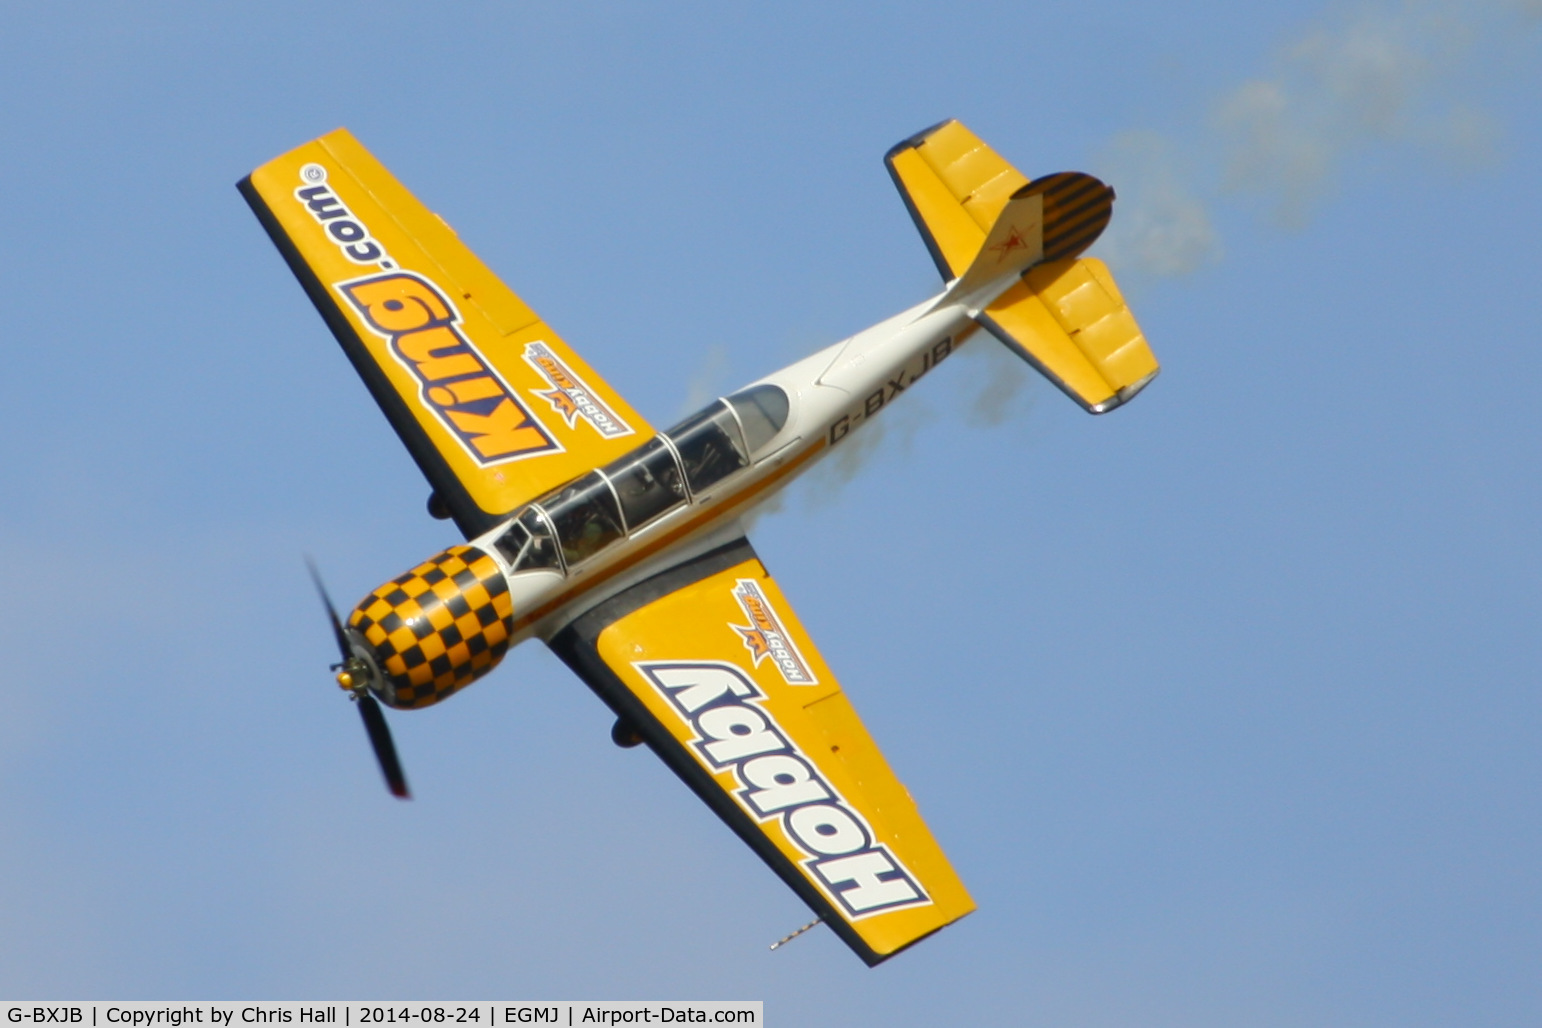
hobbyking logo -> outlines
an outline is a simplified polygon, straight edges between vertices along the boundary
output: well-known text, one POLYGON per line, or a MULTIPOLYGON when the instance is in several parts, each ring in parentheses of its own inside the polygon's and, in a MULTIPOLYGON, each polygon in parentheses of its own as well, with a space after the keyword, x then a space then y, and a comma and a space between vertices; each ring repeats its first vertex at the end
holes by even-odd
POLYGON ((302 185, 294 191, 295 198, 306 206, 312 216, 326 231, 328 236, 349 260, 358 264, 376 264, 383 268, 395 268, 395 263, 388 259, 383 247, 373 240, 364 224, 349 211, 328 185, 328 172, 324 166, 314 162, 303 165, 299 173, 302 185))
POLYGON ((412 272, 398 271, 339 283, 335 286, 353 306, 369 329, 388 341, 393 356, 416 377, 420 385, 419 401, 436 415, 478 465, 487 466, 562 450, 458 327, 460 315, 448 298, 429 280, 412 272))
POLYGON ((632 665, 655 687, 695 734, 690 744, 710 771, 730 770, 739 786, 731 795, 758 823, 777 820, 786 838, 807 857, 801 862, 810 880, 852 921, 906 907, 927 905, 932 902, 921 886, 886 846, 875 841, 867 823, 824 777, 763 706, 764 694, 737 666, 720 662, 637 662, 632 665))
POLYGON ((747 625, 730 625, 741 637, 744 644, 751 654, 754 667, 758 668, 762 661, 769 657, 784 680, 791 685, 817 685, 818 681, 793 641, 783 627, 768 598, 754 579, 737 579, 733 594, 751 624, 747 625))
POLYGON ((549 402, 554 410, 562 416, 571 429, 580 416, 607 440, 633 434, 633 429, 609 408, 580 377, 567 366, 544 341, 534 341, 526 345, 522 356, 553 388, 549 390, 531 390, 534 395, 549 402))
POLYGON ((299 169, 301 184, 293 193, 350 262, 392 270, 387 273, 337 283, 333 286, 350 302, 371 331, 388 341, 392 356, 419 381, 419 403, 434 413, 477 464, 483 467, 562 450, 460 329, 461 315, 441 289, 423 275, 402 271, 331 187, 325 166, 311 161, 299 169))

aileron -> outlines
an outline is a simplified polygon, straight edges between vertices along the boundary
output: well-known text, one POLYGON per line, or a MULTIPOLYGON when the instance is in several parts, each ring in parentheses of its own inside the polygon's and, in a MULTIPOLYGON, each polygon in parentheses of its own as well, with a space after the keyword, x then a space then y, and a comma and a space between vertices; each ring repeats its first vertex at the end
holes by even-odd
POLYGON ((433 488, 430 513, 451 515, 467 538, 369 592, 343 619, 321 591, 339 657, 333 672, 357 706, 389 791, 406 799, 408 786, 381 705, 407 711, 431 707, 490 672, 515 644, 540 637, 616 714, 611 739, 625 748, 644 743, 867 964, 876 964, 970 913, 975 904, 785 596, 742 536, 741 517, 838 448, 984 328, 1094 414, 1124 404, 1155 377, 1158 365, 1106 266, 1081 255, 1110 220, 1114 190, 1074 171, 1029 180, 961 124, 949 120, 901 142, 885 162, 946 284, 941 294, 716 400, 659 434, 350 135, 340 129, 261 166, 239 187, 433 488))
POLYGON ((257 169, 239 186, 393 425, 468 538, 480 534, 521 503, 630 448, 631 436, 652 434, 648 424, 470 251, 439 216, 426 208, 345 130, 337 130, 257 169))
POLYGON ((552 647, 761 857, 866 961, 872 965, 974 909, 968 894, 775 584, 743 539, 638 585, 575 621, 551 640, 552 647))

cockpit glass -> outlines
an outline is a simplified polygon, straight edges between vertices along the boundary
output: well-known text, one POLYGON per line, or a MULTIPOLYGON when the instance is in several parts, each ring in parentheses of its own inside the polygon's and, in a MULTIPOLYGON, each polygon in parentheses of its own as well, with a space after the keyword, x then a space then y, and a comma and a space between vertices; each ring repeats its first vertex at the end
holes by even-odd
POLYGON ((748 465, 749 459, 734 413, 720 400, 712 406, 690 417, 667 433, 681 457, 692 493, 699 494, 730 474, 748 465))
POLYGON ((615 495, 609 484, 599 472, 592 472, 560 490, 538 501, 556 529, 564 558, 570 567, 587 559, 623 535, 622 522, 615 495))
POLYGON ((509 529, 495 541, 495 546, 509 562, 514 573, 537 569, 561 569, 555 543, 551 531, 538 511, 532 507, 527 509, 509 529))
POLYGON ((769 442, 787 422, 789 411, 789 401, 786 391, 772 384, 763 384, 747 389, 728 397, 727 401, 734 409, 743 428, 750 453, 754 454, 769 442))
POLYGON ((679 467, 673 454, 663 439, 655 438, 644 446, 630 453, 603 469, 614 487, 629 528, 634 531, 641 525, 685 501, 686 497, 679 467))

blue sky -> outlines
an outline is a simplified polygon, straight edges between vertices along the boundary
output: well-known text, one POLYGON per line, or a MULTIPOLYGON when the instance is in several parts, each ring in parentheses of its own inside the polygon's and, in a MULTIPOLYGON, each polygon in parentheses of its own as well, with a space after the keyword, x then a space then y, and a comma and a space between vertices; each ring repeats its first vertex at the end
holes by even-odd
POLYGON ((1542 1018, 1542 766, 1537 665, 1542 355, 1542 7, 1498 1, 1458 5, 812 4, 51 4, 10 11, 0 43, 0 301, 9 314, 0 387, 0 562, 7 599, 0 637, 0 995, 12 998, 753 998, 777 1024, 1364 1025, 1532 1023, 1542 1018), (858 464, 811 475, 751 537, 976 896, 978 913, 872 972, 821 929, 772 954, 764 947, 808 919, 797 901, 649 753, 612 747, 606 710, 537 642, 449 704, 392 720, 418 799, 403 805, 385 795, 355 716, 326 676, 332 645, 302 566, 309 551, 344 604, 454 540, 422 511, 426 486, 232 186, 255 165, 341 124, 349 127, 655 423, 920 300, 936 277, 880 162, 888 145, 953 115, 1031 175, 1076 168, 1107 174, 1122 198, 1102 244, 1166 370, 1130 408, 1093 420, 986 341, 972 345, 894 410, 858 464))

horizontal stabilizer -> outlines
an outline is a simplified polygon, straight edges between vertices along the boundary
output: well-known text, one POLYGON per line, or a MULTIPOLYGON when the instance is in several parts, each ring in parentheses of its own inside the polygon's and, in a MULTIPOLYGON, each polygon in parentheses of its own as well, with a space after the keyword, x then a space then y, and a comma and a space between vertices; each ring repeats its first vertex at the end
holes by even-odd
POLYGON ((980 252, 987 233, 1011 197, 1029 180, 962 124, 951 119, 915 135, 892 148, 884 161, 944 281, 952 281, 962 275, 980 252))
POLYGON ((1090 413, 1106 413, 1131 399, 1155 377, 1160 367, 1104 263, 1094 258, 1052 260, 1034 267, 976 316, 977 321, 1090 413))
POLYGON ((1041 196, 1042 260, 1051 261, 1078 256, 1098 237, 1110 219, 1114 191, 1092 176, 1070 172, 1049 175, 1030 181, 965 126, 952 119, 915 135, 892 148, 886 156, 886 165, 945 282, 960 278, 999 241, 987 239, 1007 214, 1007 208, 1031 196, 1041 196))

